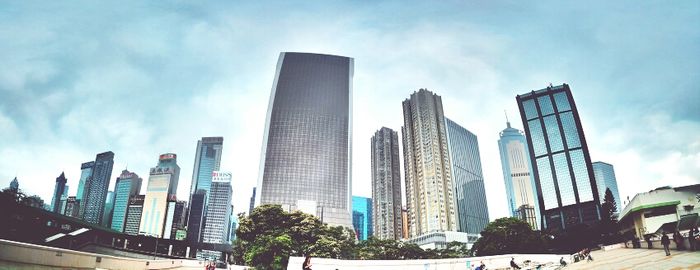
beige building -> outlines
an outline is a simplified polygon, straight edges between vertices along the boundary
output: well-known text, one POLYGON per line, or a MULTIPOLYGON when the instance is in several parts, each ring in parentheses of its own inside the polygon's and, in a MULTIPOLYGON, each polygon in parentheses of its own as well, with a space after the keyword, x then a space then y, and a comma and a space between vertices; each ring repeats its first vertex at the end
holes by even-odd
POLYGON ((435 231, 456 231, 457 227, 451 170, 451 165, 443 110, 441 97, 425 89, 421 89, 403 102, 404 124, 402 128, 406 194, 406 199, 408 214, 408 231, 411 238, 435 231))
POLYGON ((166 224, 166 220, 173 220, 168 218, 168 213, 173 211, 168 211, 168 201, 176 201, 175 195, 178 181, 180 168, 176 163, 176 154, 164 154, 160 156, 158 166, 151 168, 141 218, 139 229, 139 234, 162 238, 169 238, 171 233, 165 234, 167 226, 171 228, 172 224, 166 224))
POLYGON ((398 134, 399 133, 383 126, 380 130, 376 131, 374 135, 371 139, 372 195, 372 221, 374 237, 381 239, 388 239, 397 240, 403 238, 403 222, 401 197, 402 191, 401 185, 398 134))

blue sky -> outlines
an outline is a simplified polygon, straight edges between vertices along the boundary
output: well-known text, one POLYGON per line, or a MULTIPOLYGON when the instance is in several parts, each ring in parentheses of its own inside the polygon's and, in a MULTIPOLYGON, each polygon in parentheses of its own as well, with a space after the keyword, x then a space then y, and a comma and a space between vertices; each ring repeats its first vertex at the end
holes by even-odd
POLYGON ((277 58, 282 50, 336 54, 355 58, 353 145, 353 194, 370 196, 369 139, 383 125, 399 131, 402 121, 401 102, 419 88, 427 88, 442 96, 446 115, 478 136, 491 219, 507 215, 506 201, 497 144, 498 132, 505 128, 504 109, 517 129, 522 127, 514 96, 552 84, 569 83, 576 101, 593 160, 614 164, 622 198, 660 186, 700 183, 700 29, 700 1, 569 2, 473 1, 391 1, 371 2, 281 1, 262 4, 244 1, 227 1, 193 4, 184 1, 162 2, 126 1, 122 3, 18 1, 0 5, 0 170, 0 186, 6 187, 16 175, 23 190, 50 200, 55 177, 65 170, 73 196, 76 190, 80 163, 94 159, 97 152, 110 150, 116 153, 112 183, 125 166, 145 178, 161 153, 176 152, 182 170, 178 196, 184 199, 188 193, 197 138, 204 136, 225 136, 222 169, 233 172, 235 211, 245 211, 252 188, 256 182, 265 116, 277 58))

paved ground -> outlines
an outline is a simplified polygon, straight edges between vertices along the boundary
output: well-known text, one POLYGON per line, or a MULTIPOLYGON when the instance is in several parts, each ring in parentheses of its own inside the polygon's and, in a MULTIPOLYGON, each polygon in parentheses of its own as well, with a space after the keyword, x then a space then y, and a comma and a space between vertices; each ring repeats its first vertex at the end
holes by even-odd
POLYGON ((687 252, 671 251, 671 256, 665 256, 664 250, 656 249, 626 249, 616 249, 608 251, 596 251, 592 252, 593 262, 580 262, 571 264, 563 269, 565 270, 586 269, 598 269, 641 270, 650 269, 657 270, 661 269, 676 270, 680 270, 691 269, 696 270, 700 269, 700 252, 687 252))

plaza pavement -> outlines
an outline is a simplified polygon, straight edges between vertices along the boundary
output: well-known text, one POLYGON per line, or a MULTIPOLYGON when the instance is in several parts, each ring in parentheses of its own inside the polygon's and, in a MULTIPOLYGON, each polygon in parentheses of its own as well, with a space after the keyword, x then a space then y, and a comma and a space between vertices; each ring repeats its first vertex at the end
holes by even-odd
POLYGON ((671 256, 665 256, 663 249, 638 249, 620 248, 607 251, 593 251, 591 254, 594 260, 593 262, 588 262, 584 261, 570 264, 562 270, 591 269, 630 270, 661 270, 665 269, 670 270, 684 270, 689 269, 696 270, 700 270, 700 252, 682 252, 671 250, 671 256))

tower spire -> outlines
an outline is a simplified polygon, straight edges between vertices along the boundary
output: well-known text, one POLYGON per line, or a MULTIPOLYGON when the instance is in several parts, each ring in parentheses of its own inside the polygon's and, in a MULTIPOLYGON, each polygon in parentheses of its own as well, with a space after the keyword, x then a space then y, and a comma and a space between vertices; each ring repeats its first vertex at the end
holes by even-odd
POLYGON ((507 111, 505 109, 504 112, 507 123, 507 128, 510 128, 511 126, 507 115, 507 111))

